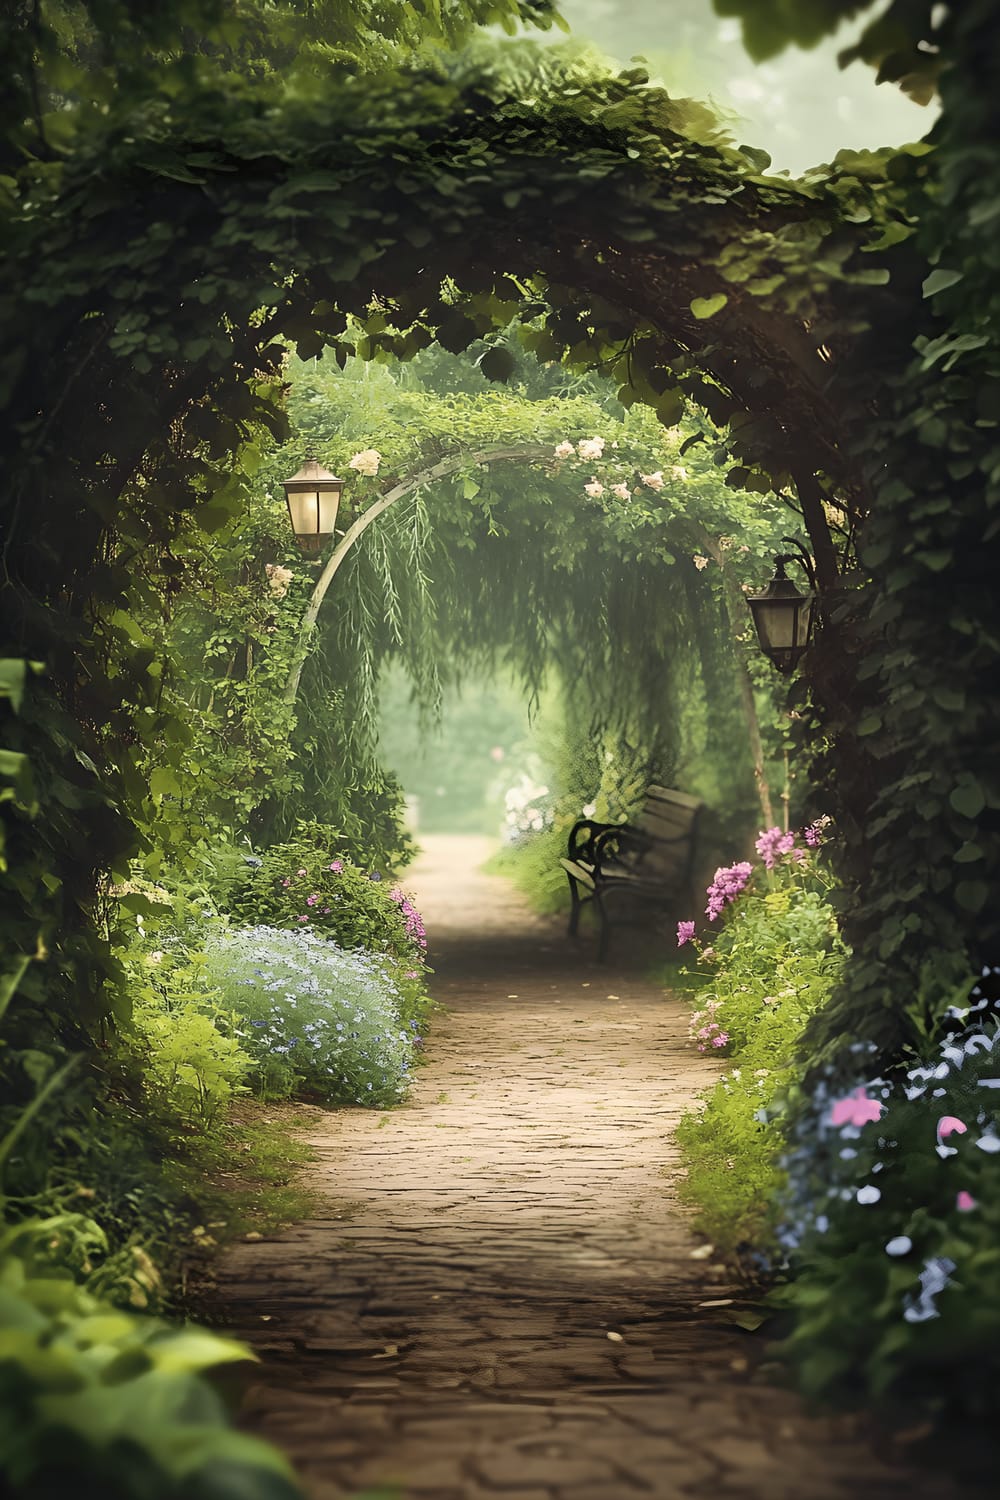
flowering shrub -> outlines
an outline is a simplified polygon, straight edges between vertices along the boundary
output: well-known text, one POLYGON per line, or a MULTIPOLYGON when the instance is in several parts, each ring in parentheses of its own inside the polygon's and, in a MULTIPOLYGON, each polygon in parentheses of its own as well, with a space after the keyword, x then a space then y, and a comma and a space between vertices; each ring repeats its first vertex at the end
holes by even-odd
POLYGON ((377 450, 370 448, 355 453, 348 462, 348 467, 365 477, 377 477, 381 460, 381 453, 377 450))
POLYGON ((276 601, 284 598, 287 593, 294 576, 292 570, 284 566, 276 564, 266 564, 265 571, 270 594, 276 601))
POLYGON ((717 869, 708 888, 706 914, 712 924, 726 916, 709 947, 696 939, 697 924, 690 919, 677 923, 677 947, 692 946, 713 976, 711 982, 699 988, 689 1033, 702 1051, 732 1043, 737 1051, 744 1049, 757 1031, 782 1033, 790 1024, 801 1025, 833 985, 844 953, 833 914, 820 891, 825 879, 812 851, 797 844, 797 835, 774 828, 760 833, 756 845, 762 861, 756 872, 748 860, 717 869))
POLYGON ((779 1238, 795 1278, 779 1297, 794 1313, 795 1327, 781 1349, 807 1391, 915 1399, 968 1417, 1000 1412, 1000 1251, 1000 1013, 978 986, 969 1009, 949 1011, 952 1027, 927 1061, 884 1077, 864 1072, 875 1047, 857 1042, 816 1083, 809 1101, 786 1125, 790 1146, 783 1163, 788 1181, 779 1238), (844 1083, 845 1057, 855 1076, 844 1083))
POLYGON ((207 944, 209 973, 224 1003, 247 1023, 239 1032, 241 1044, 256 1065, 257 1081, 264 1093, 288 1095, 301 1085, 326 1102, 384 1106, 398 1101, 405 1091, 418 1024, 415 1018, 404 1024, 402 996, 384 955, 345 950, 311 932, 256 926, 214 935, 207 944))
POLYGON ((809 846, 802 847, 795 836, 774 828, 759 835, 760 866, 745 861, 717 871, 707 892, 709 921, 719 924, 709 946, 696 939, 697 924, 690 920, 678 924, 678 945, 696 950, 703 981, 696 992, 688 1034, 700 1051, 724 1051, 738 1062, 682 1120, 678 1133, 688 1171, 685 1195, 698 1206, 698 1223, 723 1255, 737 1256, 748 1243, 761 1247, 775 1242, 773 1203, 783 1175, 778 1159, 783 1140, 779 1124, 761 1112, 795 1080, 798 1043, 808 1019, 824 1004, 838 978, 845 955, 831 910, 821 892, 824 877, 809 846))
POLYGON ((551 826, 553 818, 552 808, 547 801, 550 797, 550 787, 537 782, 528 773, 522 773, 518 781, 505 792, 504 837, 510 841, 540 833, 551 826))
POLYGON ((364 871, 337 854, 335 842, 322 839, 324 829, 316 825, 304 828, 298 838, 270 848, 260 856, 247 859, 228 896, 228 912, 237 923, 306 928, 333 939, 342 948, 361 948, 390 955, 410 969, 421 969, 427 940, 420 915, 408 896, 375 871, 364 871))

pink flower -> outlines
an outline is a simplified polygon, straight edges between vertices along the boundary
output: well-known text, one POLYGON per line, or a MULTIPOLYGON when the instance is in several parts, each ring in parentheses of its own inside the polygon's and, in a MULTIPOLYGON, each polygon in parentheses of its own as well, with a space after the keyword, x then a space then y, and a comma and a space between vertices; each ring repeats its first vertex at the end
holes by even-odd
POLYGON ((729 1040, 729 1034, 724 1031, 721 1031, 712 1038, 712 1045, 716 1047, 721 1047, 727 1044, 729 1040))
POLYGON ((314 906, 318 902, 319 898, 318 894, 314 893, 305 899, 307 906, 314 906))
POLYGON ((795 835, 791 833, 783 833, 779 827, 775 826, 767 830, 761 831, 755 843, 755 848, 762 859, 766 869, 772 870, 780 858, 787 854, 795 852, 795 835))
POLYGON ((695 932, 695 925, 694 921, 680 921, 677 925, 677 946, 680 947, 693 939, 695 932))
POLYGON ((307 877, 308 871, 303 868, 299 869, 297 873, 298 877, 307 877))
POLYGON ((306 914, 301 914, 296 920, 301 924, 308 923, 310 917, 306 914))
POLYGON ((419 977, 419 971, 413 970, 404 971, 404 977, 408 979, 415 979, 419 977))
POLYGON ((336 860, 331 862, 328 868, 334 873, 341 873, 343 869, 342 861, 336 860))
POLYGON ((749 882, 752 872, 752 865, 744 860, 730 867, 721 867, 716 870, 712 885, 707 889, 708 901, 706 913, 710 920, 714 921, 727 904, 733 903, 749 882))
POLYGON ((937 1134, 939 1142, 954 1133, 963 1134, 967 1132, 967 1126, 958 1118, 950 1115, 941 1117, 937 1125, 937 1134))
POLYGON ((835 1127, 847 1124, 857 1127, 880 1120, 885 1106, 879 1102, 868 1097, 863 1086, 854 1090, 850 1096, 834 1102, 831 1112, 830 1123, 835 1127))
POLYGON ((331 907, 324 907, 322 910, 322 914, 331 914, 331 907))
POLYGON ((803 830, 803 837, 806 844, 812 848, 819 847, 824 841, 825 831, 833 821, 828 815, 824 815, 803 830))
POLYGON ((963 1212, 967 1212, 973 1210, 978 1206, 977 1202, 969 1192, 965 1190, 958 1191, 956 1199, 956 1210, 963 1212))
POLYGON ((290 878, 285 878, 282 882, 282 886, 286 888, 290 886, 291 882, 290 878))

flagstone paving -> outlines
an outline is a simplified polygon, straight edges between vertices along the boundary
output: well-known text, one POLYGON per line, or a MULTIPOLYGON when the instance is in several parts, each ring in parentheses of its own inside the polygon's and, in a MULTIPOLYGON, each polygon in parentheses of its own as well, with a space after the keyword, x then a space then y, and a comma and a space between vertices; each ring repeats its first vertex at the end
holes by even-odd
POLYGON ((960 1491, 944 1476, 915 1472, 871 1451, 849 1419, 809 1416, 795 1395, 755 1376, 759 1340, 728 1323, 725 1299, 740 1295, 699 1248, 678 1197, 673 1125, 719 1065, 686 1046, 686 1006, 613 961, 603 968, 530 913, 506 882, 476 873, 489 848, 479 839, 432 839, 409 880, 428 918, 438 996, 444 1003, 408 1105, 392 1113, 353 1110, 305 1115, 325 1205, 314 1220, 231 1252, 220 1276, 222 1316, 262 1357, 247 1389, 243 1424, 289 1452, 313 1500, 341 1500, 376 1489, 410 1500, 717 1500, 890 1500, 957 1500, 960 1491))

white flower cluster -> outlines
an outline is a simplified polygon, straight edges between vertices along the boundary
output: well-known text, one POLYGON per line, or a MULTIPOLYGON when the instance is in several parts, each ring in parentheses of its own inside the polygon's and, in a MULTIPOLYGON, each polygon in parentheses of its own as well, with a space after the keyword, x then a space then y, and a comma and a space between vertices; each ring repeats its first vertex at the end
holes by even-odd
POLYGON ((551 812, 535 805, 538 800, 549 795, 549 787, 535 782, 528 774, 522 774, 518 782, 505 793, 505 825, 506 835, 509 841, 528 834, 543 831, 551 822, 551 812))
POLYGON ((697 570, 702 571, 708 566, 709 558, 703 555, 695 554, 692 559, 697 570))
POLYGON ((348 467, 367 477, 374 477, 378 474, 381 458, 380 452, 372 448, 358 451, 349 461, 348 467))
MULTIPOLYGON (((596 435, 579 441, 576 445, 566 439, 555 446, 554 455, 559 461, 576 456, 587 461, 601 461, 608 440, 596 435)), ((658 494, 663 490, 665 482, 663 470, 659 470, 648 474, 640 474, 641 483, 658 494)), ((584 488, 585 494, 597 500, 605 493, 605 485, 594 474, 584 488)), ((631 500, 632 492, 624 481, 611 487, 610 493, 623 501, 631 500)), ((683 483, 688 477, 688 470, 682 465, 672 465, 669 471, 671 479, 683 483)), ((618 448, 618 442, 613 442, 611 448, 618 448)))
POLYGON ((287 594, 289 586, 294 576, 292 570, 281 565, 273 564, 267 564, 265 568, 269 591, 272 597, 277 600, 282 599, 287 594))

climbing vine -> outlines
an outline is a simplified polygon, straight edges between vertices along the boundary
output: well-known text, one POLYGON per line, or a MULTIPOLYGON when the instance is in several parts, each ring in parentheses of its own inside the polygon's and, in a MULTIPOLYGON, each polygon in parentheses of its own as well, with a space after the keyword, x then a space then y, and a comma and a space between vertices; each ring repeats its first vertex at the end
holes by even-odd
MULTIPOLYGON (((238 456, 261 427, 284 433, 279 391, 288 339, 306 356, 330 346, 340 360, 407 358, 434 341, 453 351, 485 338, 484 372, 503 378, 512 319, 532 353, 613 376, 623 404, 647 405, 669 426, 691 405, 723 433, 714 450, 732 488, 795 495, 827 600, 827 650, 818 652, 802 717, 830 771, 829 801, 841 819, 854 906, 848 925, 859 953, 853 1004, 911 992, 913 973, 947 942, 965 960, 990 939, 986 908, 996 838, 974 836, 977 814, 996 800, 981 746, 992 737, 983 706, 963 699, 946 643, 930 673, 916 622, 940 615, 934 584, 982 531, 982 473, 989 473, 991 354, 973 274, 958 292, 965 241, 941 219, 984 186, 945 176, 951 103, 933 156, 925 145, 892 156, 849 152, 797 183, 769 177, 763 153, 728 145, 705 113, 649 87, 642 71, 591 77, 543 55, 523 61, 513 89, 500 62, 441 60, 409 75, 342 72, 323 94, 233 97, 191 88, 182 109, 124 107, 92 120, 66 155, 19 164, 4 181, 8 342, 0 370, 10 452, 5 607, 9 656, 45 660, 47 671, 8 737, 14 753, 30 753, 46 792, 61 778, 73 786, 78 842, 51 833, 47 809, 31 828, 15 821, 21 886, 11 935, 19 951, 32 951, 39 930, 86 933, 86 848, 106 866, 135 846, 129 823, 140 796, 129 746, 167 733, 143 644, 119 621, 111 672, 107 632, 127 582, 106 549, 109 532, 124 529, 141 549, 163 552, 192 519, 207 532, 225 526, 244 501, 238 456), (845 612, 831 516, 851 538, 863 528, 866 566, 894 568, 845 612), (902 671, 904 684, 886 712, 853 713, 857 684, 902 671), (917 450, 954 442, 954 454, 929 485, 917 450), (874 831, 881 882, 873 893, 858 853, 874 831), (64 730, 44 744, 39 718, 70 714, 64 730), (909 355, 921 284, 925 344, 909 355), (940 727, 910 756, 926 708, 940 727), (988 406, 969 426, 971 389, 988 406), (937 325, 959 298, 954 333, 937 325), (937 265, 950 233, 957 259, 937 265)), ((993 659, 956 570, 953 634, 972 673, 993 659)), ((942 42, 970 67, 976 23, 950 23, 942 42)), ((954 139, 978 126, 960 106, 954 139)))

